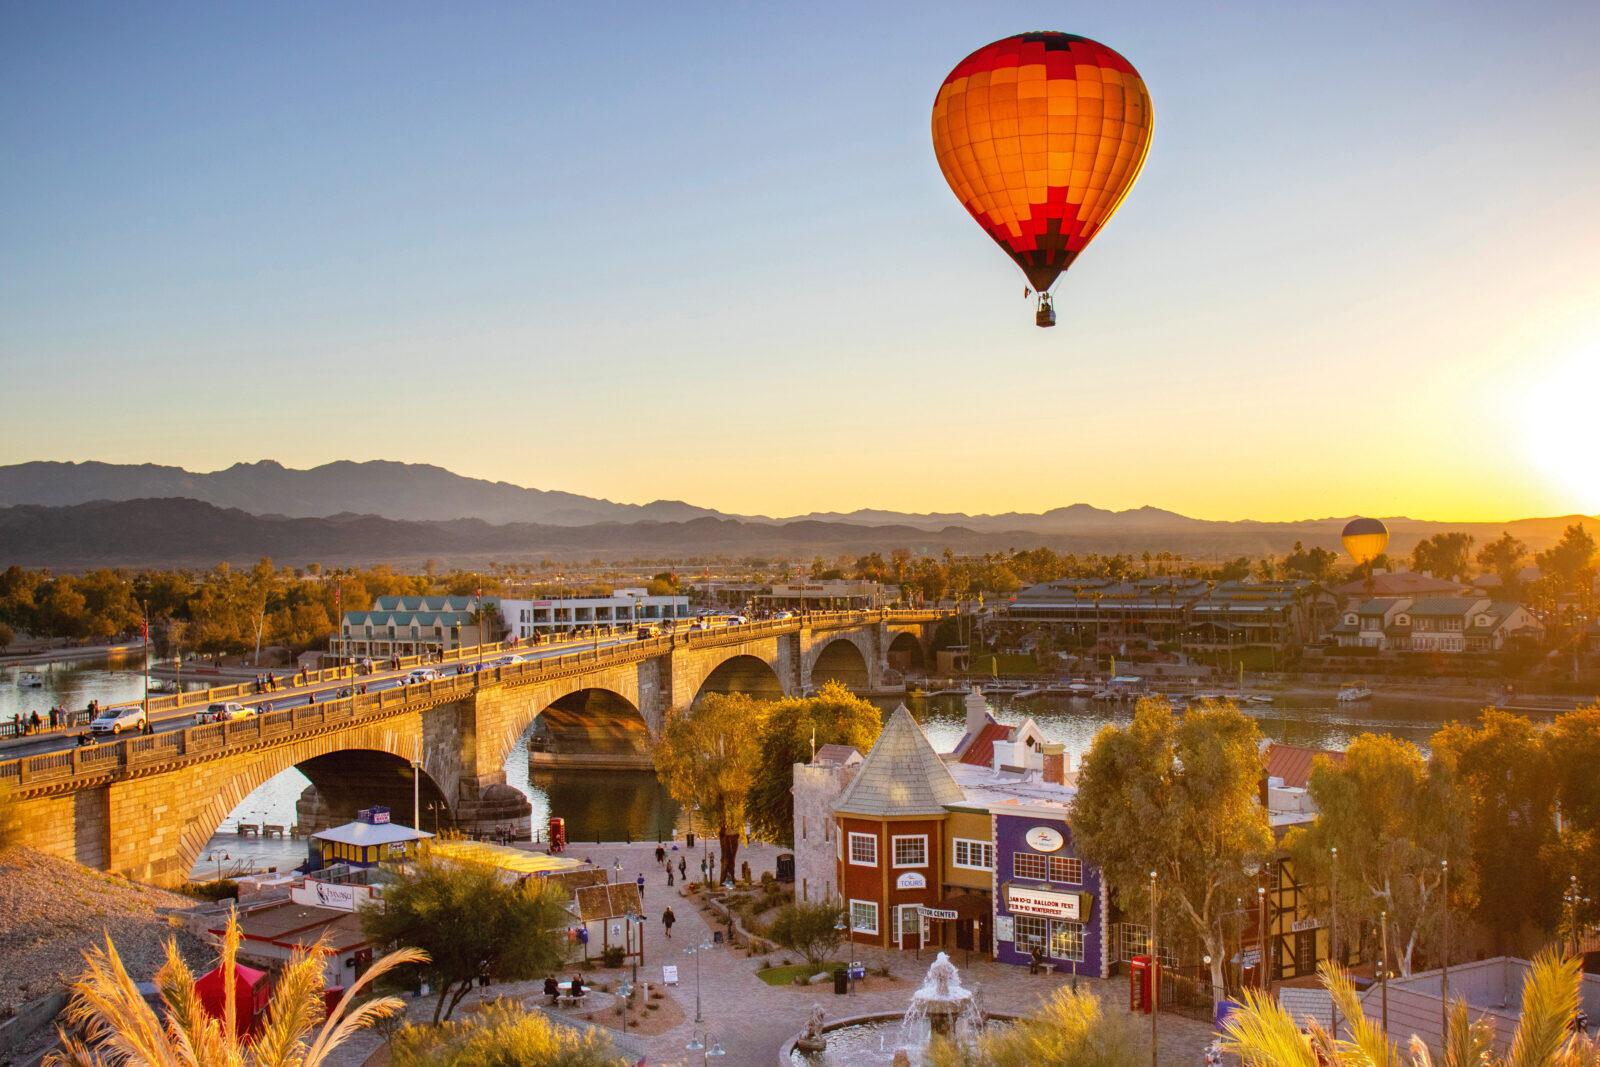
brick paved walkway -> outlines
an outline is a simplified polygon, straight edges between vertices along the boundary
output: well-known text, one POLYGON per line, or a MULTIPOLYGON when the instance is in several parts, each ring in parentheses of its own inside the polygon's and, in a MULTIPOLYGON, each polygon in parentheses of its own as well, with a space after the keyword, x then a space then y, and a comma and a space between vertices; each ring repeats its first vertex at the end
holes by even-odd
MULTIPOLYGON (((830 984, 807 987, 770 987, 755 976, 765 957, 746 957, 744 950, 717 944, 701 956, 700 993, 703 1024, 694 1024, 696 992, 695 961, 682 949, 712 939, 711 927, 694 903, 680 895, 681 886, 666 888, 664 871, 654 861, 655 842, 635 844, 577 845, 568 852, 609 868, 620 857, 625 880, 642 873, 646 876, 645 907, 650 918, 641 980, 660 982, 664 962, 677 964, 681 981, 667 991, 684 1008, 684 1023, 661 1034, 637 1040, 648 1053, 650 1067, 700 1067, 700 1056, 684 1050, 696 1031, 704 1031, 727 1050, 722 1067, 773 1067, 782 1043, 802 1029, 814 1003, 822 1005, 829 1017, 903 1011, 932 958, 926 953, 919 962, 911 955, 857 947, 850 954, 872 968, 886 964, 894 978, 869 977, 851 996, 836 996, 830 984), (678 919, 671 942, 664 939, 659 913, 670 902, 678 919)), ((1024 1014, 1070 977, 1029 975, 1027 969, 957 954, 954 958, 965 985, 976 991, 987 1009, 1024 1014)), ((1199 1065, 1211 1034, 1204 1023, 1163 1013, 1158 1024, 1162 1067, 1199 1065)), ((1109 1012, 1126 1011, 1126 980, 1092 981, 1079 982, 1101 996, 1109 1012)), ((777 847, 759 845, 740 849, 755 875, 774 868, 777 847)), ((358 1066, 383 1043, 371 1034, 355 1044, 332 1067, 358 1066)), ((538 982, 491 986, 484 994, 522 997, 537 994, 538 982)), ((686 856, 692 878, 699 859, 686 856)), ((1141 1034, 1147 1021, 1140 1016, 1141 1034)))

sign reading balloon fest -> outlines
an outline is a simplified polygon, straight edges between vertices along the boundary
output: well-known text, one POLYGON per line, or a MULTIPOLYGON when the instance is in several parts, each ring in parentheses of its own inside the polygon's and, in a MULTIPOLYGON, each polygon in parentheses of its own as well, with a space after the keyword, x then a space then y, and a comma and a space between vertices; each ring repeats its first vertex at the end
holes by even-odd
POLYGON ((1119 207, 1143 165, 1151 140, 1152 118, 1149 94, 1137 70, 1117 52, 1088 38, 1043 30, 1008 37, 974 51, 950 72, 937 93, 932 112, 932 138, 939 166, 956 196, 982 228, 1023 271, 1031 291, 1038 292, 1037 326, 1053 326, 1056 320, 1049 291, 1119 207))

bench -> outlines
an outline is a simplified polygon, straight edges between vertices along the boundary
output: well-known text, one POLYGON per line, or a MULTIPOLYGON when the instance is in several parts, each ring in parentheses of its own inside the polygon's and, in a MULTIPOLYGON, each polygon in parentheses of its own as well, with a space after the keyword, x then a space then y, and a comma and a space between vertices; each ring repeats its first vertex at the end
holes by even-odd
POLYGON ((249 836, 253 834, 260 835, 260 828, 259 824, 255 824, 240 822, 236 828, 236 834, 241 837, 249 836))
POLYGON ((281 825, 271 824, 262 824, 261 829, 263 838, 268 839, 275 837, 281 839, 284 837, 285 827, 281 825))

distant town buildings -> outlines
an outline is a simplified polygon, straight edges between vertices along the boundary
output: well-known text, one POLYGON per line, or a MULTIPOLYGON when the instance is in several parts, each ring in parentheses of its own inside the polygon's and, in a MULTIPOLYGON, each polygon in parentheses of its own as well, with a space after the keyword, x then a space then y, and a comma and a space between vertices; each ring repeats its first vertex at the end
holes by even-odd
POLYGON ((888 601, 883 584, 873 581, 828 579, 772 584, 770 591, 757 593, 751 599, 757 611, 797 611, 870 610, 880 608, 888 601))
POLYGON ((1380 650, 1457 653, 1498 651, 1513 643, 1536 645, 1544 636, 1544 624, 1526 608, 1514 602, 1493 600, 1482 596, 1441 596, 1437 597, 1376 597, 1346 608, 1332 632, 1339 647, 1358 647, 1380 650))
POLYGON ((338 631, 329 642, 329 654, 340 660, 423 655, 498 640, 500 636, 495 619, 500 611, 497 597, 481 598, 482 607, 489 609, 480 620, 480 598, 470 596, 379 596, 370 610, 345 612, 338 631))
POLYGON ((539 635, 585 630, 595 627, 632 627, 642 623, 673 621, 690 617, 688 595, 649 595, 644 588, 616 589, 611 596, 535 599, 503 599, 499 601, 503 630, 508 636, 521 639, 539 635))

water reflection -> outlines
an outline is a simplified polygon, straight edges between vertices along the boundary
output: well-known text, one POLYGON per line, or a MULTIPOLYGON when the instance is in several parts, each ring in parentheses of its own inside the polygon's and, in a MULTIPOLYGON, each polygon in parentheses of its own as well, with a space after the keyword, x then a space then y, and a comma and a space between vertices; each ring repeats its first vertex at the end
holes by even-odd
MULTIPOLYGON (((27 716, 36 710, 43 719, 52 705, 74 711, 85 709, 91 700, 96 700, 102 705, 139 701, 143 694, 142 662, 138 652, 114 656, 76 661, 0 667, 0 719, 10 719, 15 715, 27 716), (38 688, 23 688, 17 683, 24 673, 37 674, 43 685, 38 688)), ((210 683, 185 681, 184 691, 203 688, 210 683)))

